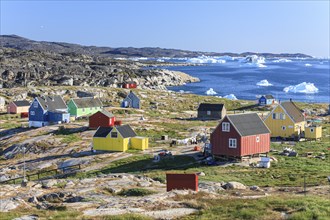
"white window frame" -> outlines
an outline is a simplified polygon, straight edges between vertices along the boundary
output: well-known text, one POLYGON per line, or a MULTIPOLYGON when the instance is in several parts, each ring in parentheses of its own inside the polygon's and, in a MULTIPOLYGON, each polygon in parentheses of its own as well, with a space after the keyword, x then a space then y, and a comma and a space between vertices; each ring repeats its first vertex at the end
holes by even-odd
POLYGON ((282 130, 286 130, 286 126, 281 126, 282 130))
POLYGON ((259 143, 260 141, 260 136, 256 136, 256 142, 259 143))
POLYGON ((33 106, 34 108, 38 108, 38 102, 36 101, 34 101, 33 106))
POLYGON ((35 111, 30 111, 30 115, 33 116, 35 115, 35 111))
POLYGON ((285 118, 286 118, 284 113, 280 113, 280 118, 281 120, 285 120, 285 118))
POLYGON ((85 112, 85 108, 82 108, 82 112, 85 112))
POLYGON ((211 111, 207 111, 206 113, 207 115, 211 115, 211 111))
POLYGON ((310 132, 313 133, 314 132, 314 128, 310 128, 310 132))
POLYGON ((229 138, 229 140, 228 147, 231 148, 236 149, 237 147, 237 139, 235 138, 229 138))
POLYGON ((222 131, 225 132, 230 132, 230 123, 228 122, 222 122, 222 131))

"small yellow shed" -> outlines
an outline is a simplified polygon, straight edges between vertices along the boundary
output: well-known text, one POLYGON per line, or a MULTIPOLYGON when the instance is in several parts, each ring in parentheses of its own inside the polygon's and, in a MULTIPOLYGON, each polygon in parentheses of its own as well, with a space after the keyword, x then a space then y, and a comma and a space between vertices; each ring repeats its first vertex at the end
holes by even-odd
POLYGON ((143 137, 135 136, 137 137, 132 137, 131 140, 131 148, 134 149, 143 150, 148 149, 148 138, 144 137, 143 137))
POLYGON ((309 126, 305 128, 305 138, 308 139, 318 139, 322 138, 322 126, 318 125, 311 125, 313 126, 309 126))
POLYGON ((123 126, 105 127, 99 127, 93 137, 93 150, 116 151, 124 152, 131 148, 136 149, 143 150, 148 148, 148 138, 142 137, 137 137, 136 133, 133 130, 129 125, 121 125, 123 126))

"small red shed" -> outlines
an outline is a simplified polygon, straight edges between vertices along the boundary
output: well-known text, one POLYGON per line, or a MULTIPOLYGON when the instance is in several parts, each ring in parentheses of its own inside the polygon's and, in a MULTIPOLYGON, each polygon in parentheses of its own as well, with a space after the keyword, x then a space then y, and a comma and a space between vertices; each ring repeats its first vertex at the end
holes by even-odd
POLYGON ((133 88, 137 88, 137 83, 132 81, 128 82, 123 83, 122 88, 128 88, 126 89, 133 88))
POLYGON ((189 189, 194 191, 198 191, 198 175, 196 174, 171 174, 167 173, 166 175, 166 179, 167 191, 170 191, 174 189, 182 190, 185 189, 189 189))
POLYGON ((101 126, 102 127, 113 127, 115 124, 115 116, 111 113, 105 110, 101 110, 103 111, 99 111, 89 117, 89 128, 92 129, 96 129, 101 126))
POLYGON ((211 151, 213 155, 218 156, 222 156, 239 157, 269 152, 270 148, 270 131, 261 119, 256 113, 249 113, 251 114, 246 114, 226 115, 224 119, 220 121, 219 125, 216 128, 211 135, 211 151))

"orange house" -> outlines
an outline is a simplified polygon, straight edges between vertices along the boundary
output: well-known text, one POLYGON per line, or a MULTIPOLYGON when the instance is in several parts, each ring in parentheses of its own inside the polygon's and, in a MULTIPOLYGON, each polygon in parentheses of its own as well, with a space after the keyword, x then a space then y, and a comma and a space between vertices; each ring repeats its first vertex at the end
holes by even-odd
POLYGON ((10 102, 7 108, 7 113, 10 114, 15 114, 28 113, 29 111, 30 103, 26 100, 17 100, 19 101, 14 101, 10 102))

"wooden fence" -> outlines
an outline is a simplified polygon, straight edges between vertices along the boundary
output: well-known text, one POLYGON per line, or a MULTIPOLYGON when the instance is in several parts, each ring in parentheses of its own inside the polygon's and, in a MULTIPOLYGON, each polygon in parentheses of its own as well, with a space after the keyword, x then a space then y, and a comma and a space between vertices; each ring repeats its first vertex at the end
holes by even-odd
MULTIPOLYGON (((75 173, 80 170, 81 170, 81 165, 79 164, 75 165, 74 165, 61 168, 43 171, 37 173, 31 174, 26 175, 26 179, 29 181, 34 180, 39 180, 48 179, 52 177, 54 178, 62 176, 69 175, 75 173)), ((25 177, 22 176, 18 177, 6 180, 5 181, 1 181, 0 184, 10 184, 10 183, 14 184, 22 182, 24 178, 25 177)))

